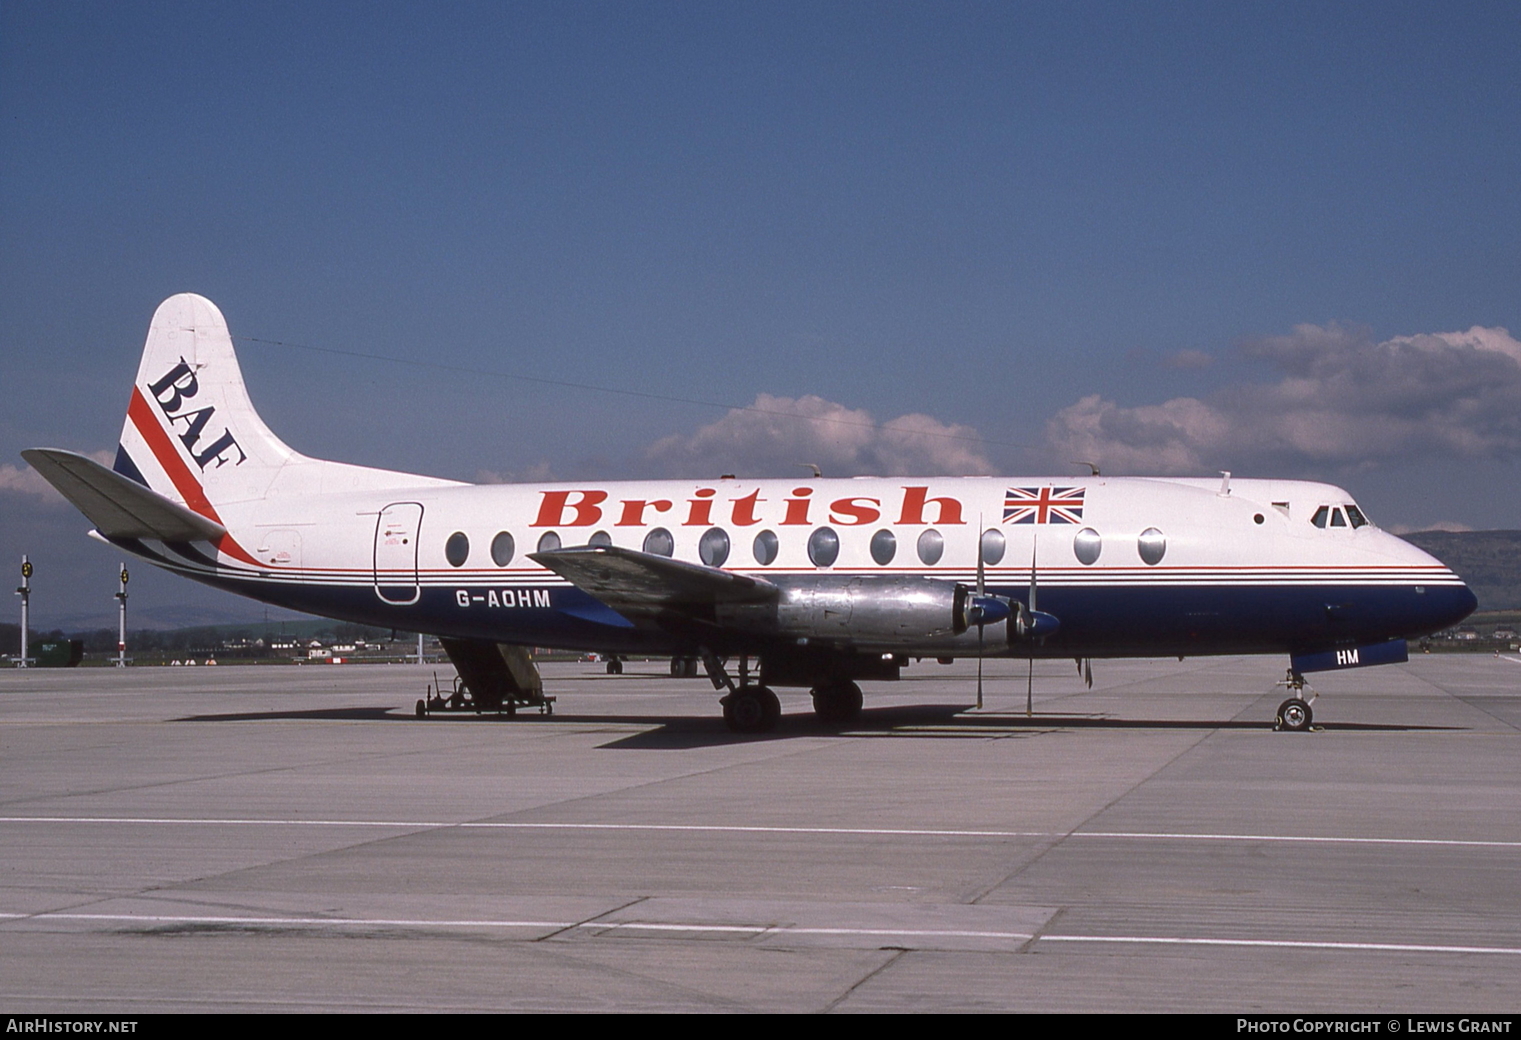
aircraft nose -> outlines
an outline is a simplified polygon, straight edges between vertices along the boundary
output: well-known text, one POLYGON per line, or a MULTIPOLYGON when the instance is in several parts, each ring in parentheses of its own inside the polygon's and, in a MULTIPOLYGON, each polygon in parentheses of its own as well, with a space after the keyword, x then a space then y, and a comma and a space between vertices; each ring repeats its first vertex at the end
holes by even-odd
POLYGON ((1477 597, 1466 584, 1458 582, 1448 584, 1417 587, 1417 605, 1418 623, 1421 634, 1428 634, 1454 626, 1470 615, 1478 607, 1477 597))
POLYGON ((1392 555, 1404 566, 1417 568, 1422 574, 1421 582, 1429 573, 1431 583, 1414 585, 1414 597, 1405 601, 1412 608, 1408 619, 1410 634, 1426 635, 1456 625, 1472 613, 1478 606, 1477 596, 1439 559, 1401 539, 1395 538, 1391 541, 1392 555))
POLYGON ((1445 628, 1458 623, 1474 612, 1478 604, 1477 597, 1466 584, 1461 584, 1453 589, 1451 608, 1452 614, 1449 620, 1445 620, 1440 627, 1445 628))

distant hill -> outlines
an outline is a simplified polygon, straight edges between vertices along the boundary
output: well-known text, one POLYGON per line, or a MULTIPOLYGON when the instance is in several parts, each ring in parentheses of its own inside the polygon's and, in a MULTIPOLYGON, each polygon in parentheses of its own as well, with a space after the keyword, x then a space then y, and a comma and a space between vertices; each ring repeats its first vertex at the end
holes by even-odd
POLYGON ((1479 610, 1521 609, 1521 529, 1465 532, 1425 531, 1402 535, 1404 539, 1434 555, 1462 577, 1479 599, 1479 610))

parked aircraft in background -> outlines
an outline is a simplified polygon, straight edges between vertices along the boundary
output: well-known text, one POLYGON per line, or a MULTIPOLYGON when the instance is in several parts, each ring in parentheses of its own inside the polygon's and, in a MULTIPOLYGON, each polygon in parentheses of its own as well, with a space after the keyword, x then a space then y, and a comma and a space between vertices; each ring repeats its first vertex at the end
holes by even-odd
MULTIPOLYGON (((725 720, 739 732, 769 730, 781 714, 774 686, 810 687, 819 716, 845 721, 861 707, 860 681, 895 679, 910 657, 1100 658, 1262 653, 1290 654, 1290 686, 1308 671, 1406 660, 1405 640, 1452 625, 1475 609, 1475 597, 1441 562, 1370 523, 1345 490, 1325 484, 1283 480, 1069 477, 664 480, 479 486, 310 458, 287 447, 260 420, 248 398, 225 320, 210 300, 184 293, 164 301, 152 321, 113 468, 56 448, 27 450, 23 456, 91 520, 100 539, 176 573, 269 603, 354 622, 437 634, 482 708, 531 699, 537 677, 523 648, 535 646, 701 660, 722 697, 725 720)), ((1297 690, 1278 710, 1283 728, 1308 728, 1312 710, 1297 690)))

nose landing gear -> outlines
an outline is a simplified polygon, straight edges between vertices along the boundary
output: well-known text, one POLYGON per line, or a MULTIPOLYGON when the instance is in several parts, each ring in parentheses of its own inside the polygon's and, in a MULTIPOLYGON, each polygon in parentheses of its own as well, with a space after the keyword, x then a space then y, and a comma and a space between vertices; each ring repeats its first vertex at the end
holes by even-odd
POLYGON ((1317 694, 1306 682, 1303 677, 1291 668, 1287 674, 1286 679, 1277 684, 1295 694, 1282 702, 1278 708, 1275 723, 1275 731, 1307 732, 1312 728, 1313 714, 1311 705, 1317 698, 1317 694), (1309 693, 1308 700, 1300 695, 1307 689, 1309 693))

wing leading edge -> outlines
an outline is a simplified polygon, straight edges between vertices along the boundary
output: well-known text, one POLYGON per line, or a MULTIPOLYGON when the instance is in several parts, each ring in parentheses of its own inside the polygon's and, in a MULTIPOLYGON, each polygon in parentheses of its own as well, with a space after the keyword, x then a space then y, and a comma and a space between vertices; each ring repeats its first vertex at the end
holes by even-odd
POLYGON ((700 613, 720 603, 760 603, 776 599, 780 591, 776 585, 761 579, 734 574, 718 569, 620 547, 580 547, 533 553, 528 556, 621 614, 651 616, 669 611, 700 613))

